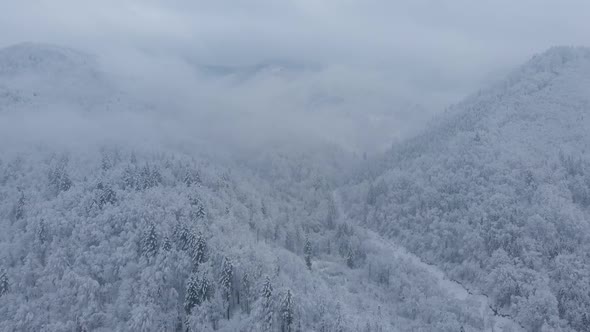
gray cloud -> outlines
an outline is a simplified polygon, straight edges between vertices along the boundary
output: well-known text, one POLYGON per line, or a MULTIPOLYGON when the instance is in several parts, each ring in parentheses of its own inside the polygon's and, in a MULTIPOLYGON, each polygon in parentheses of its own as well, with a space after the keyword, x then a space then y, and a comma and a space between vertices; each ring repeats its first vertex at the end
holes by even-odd
POLYGON ((93 2, 70 0, 25 0, 0 2, 0 46, 26 41, 38 41, 66 45, 98 54, 106 68, 130 90, 171 111, 197 116, 196 121, 216 119, 218 127, 230 127, 222 133, 237 132, 236 126, 257 128, 249 133, 285 132, 310 133, 365 149, 372 145, 379 145, 407 134, 435 112, 454 102, 539 52, 553 45, 588 45, 590 3, 582 0, 551 1, 547 0, 499 1, 488 2, 461 0, 450 1, 314 0, 219 0, 215 1, 107 0, 93 2), (237 84, 232 77, 213 78, 195 74, 194 64, 223 68, 244 68, 276 61, 312 65, 314 69, 289 77, 272 75, 248 80, 247 84, 237 84))

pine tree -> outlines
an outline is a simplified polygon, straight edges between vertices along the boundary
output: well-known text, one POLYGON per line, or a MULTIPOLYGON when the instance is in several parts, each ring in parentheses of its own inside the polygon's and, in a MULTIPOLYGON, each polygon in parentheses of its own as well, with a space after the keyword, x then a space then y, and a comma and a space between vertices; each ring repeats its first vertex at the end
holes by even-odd
POLYGON ((125 168, 123 172, 123 180, 124 188, 127 189, 133 189, 137 190, 140 189, 137 177, 137 171, 135 166, 130 165, 126 167, 125 168))
POLYGON ((326 226, 328 229, 333 230, 336 226, 337 216, 337 212, 335 203, 333 198, 331 198, 328 203, 328 212, 326 218, 326 226))
POLYGON ((163 242, 163 244, 162 248, 166 251, 170 251, 172 248, 172 243, 169 237, 167 236, 165 236, 163 242))
POLYGON ((14 216, 15 220, 19 220, 23 218, 25 213, 25 207, 26 201, 25 197, 24 192, 20 191, 20 195, 18 200, 14 209, 14 216))
POLYGON ((142 250, 143 248, 143 253, 147 258, 152 257, 156 255, 158 251, 158 237, 156 231, 154 223, 150 223, 148 227, 148 229, 144 237, 142 250))
POLYGON ((185 301, 184 306, 187 314, 190 314, 192 308, 199 304, 199 282, 198 278, 196 274, 192 274, 189 278, 187 282, 185 296, 185 301))
POLYGON ((291 291, 288 289, 281 303, 281 308, 282 330, 284 332, 291 332, 293 324, 294 319, 293 306, 293 297, 291 291))
POLYGON ((193 243, 192 235, 187 226, 183 223, 178 223, 175 229, 174 233, 177 244, 177 248, 180 250, 185 250, 190 249, 193 243))
POLYGON ((47 227, 44 220, 42 219, 39 224, 37 230, 37 238, 40 244, 43 245, 48 239, 48 234, 47 227))
POLYGON ((192 273, 187 282, 186 289, 185 302, 184 306, 188 315, 195 306, 200 305, 205 301, 210 299, 211 295, 211 289, 210 285, 209 280, 205 274, 202 274, 200 278, 196 273, 192 273))
POLYGON ((263 331, 271 331, 272 327, 273 317, 274 314, 273 309, 273 304, 272 300, 273 288, 269 277, 266 275, 262 290, 262 315, 263 331))
POLYGON ((56 195, 61 192, 69 190, 72 186, 72 182, 69 177, 66 171, 67 159, 63 158, 58 165, 52 169, 49 173, 49 182, 53 192, 56 195))
POLYGON ((199 219, 205 219, 206 217, 206 213, 204 205, 202 203, 197 206, 196 217, 199 219))
POLYGON ((349 248, 346 257, 346 263, 349 268, 354 268, 354 252, 352 248, 349 248))
POLYGON ((106 204, 115 204, 117 200, 115 191, 114 191, 110 185, 106 184, 106 185, 101 182, 100 181, 97 185, 97 189, 98 193, 97 194, 96 203, 101 210, 106 204))
POLYGON ((147 163, 140 171, 140 181, 139 187, 144 190, 158 186, 162 181, 162 177, 160 172, 157 167, 151 167, 147 163))
POLYGON ((309 270, 311 270, 312 264, 312 247, 309 238, 306 238, 305 243, 304 249, 305 263, 309 270))
POLYGON ((7 274, 5 271, 0 271, 0 297, 7 293, 9 290, 9 282, 7 274))
POLYGON ((114 163, 111 159, 108 153, 104 152, 102 156, 101 163, 101 169, 106 172, 107 171, 113 167, 114 163))
POLYGON ((206 212, 205 207, 201 199, 197 198, 191 198, 189 200, 191 205, 194 209, 191 212, 191 217, 194 219, 198 220, 205 219, 206 217, 206 212))
POLYGON ((224 302, 226 306, 226 316, 229 321, 230 317, 231 303, 231 298, 233 286, 233 265, 230 259, 226 257, 223 262, 221 276, 220 281, 220 285, 224 302))
POLYGON ((201 182, 200 175, 198 171, 195 171, 190 169, 188 170, 187 170, 183 179, 183 181, 186 185, 188 187, 192 186, 193 184, 197 184, 201 182))
POLYGON ((241 283, 241 292, 242 306, 244 311, 248 314, 250 313, 250 306, 249 308, 250 302, 251 292, 252 290, 250 278, 248 272, 244 272, 241 283))
POLYGON ((344 332, 345 329, 344 324, 344 320, 343 318, 341 305, 342 304, 338 303, 336 309, 337 314, 334 331, 337 332, 344 332))
POLYGON ((201 264, 207 260, 207 245, 203 235, 200 231, 196 237, 193 236, 194 240, 192 245, 193 249, 192 255, 193 269, 196 271, 201 264))

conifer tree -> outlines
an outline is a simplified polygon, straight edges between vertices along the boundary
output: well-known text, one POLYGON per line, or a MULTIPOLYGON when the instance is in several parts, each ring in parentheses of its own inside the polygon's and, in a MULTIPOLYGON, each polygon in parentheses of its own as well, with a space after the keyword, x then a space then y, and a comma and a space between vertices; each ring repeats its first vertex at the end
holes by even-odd
POLYGON ((306 238, 305 243, 304 249, 305 263, 309 270, 311 270, 312 264, 312 260, 311 262, 312 256, 312 247, 309 238, 306 238))
POLYGON ((195 306, 200 305, 205 301, 210 299, 211 295, 211 289, 208 277, 203 273, 200 278, 196 273, 192 273, 187 282, 186 289, 185 302, 184 306, 188 315, 195 306))
POLYGON ((186 285, 185 302, 184 306, 187 314, 191 314, 190 313, 193 307, 199 304, 199 283, 198 276, 193 273, 189 278, 186 285))
POLYGON ((346 263, 348 267, 352 269, 354 266, 354 252, 352 248, 349 248, 346 257, 346 263))
POLYGON ((192 238, 194 238, 192 248, 193 246, 192 258, 193 266, 194 270, 197 270, 199 266, 207 260, 207 245, 203 235, 200 231, 197 236, 192 238))
POLYGON ((197 206, 196 217, 199 219, 205 219, 206 217, 206 213, 204 205, 201 203, 197 206))
POLYGON ((288 289, 285 295, 282 300, 281 304, 281 308, 282 330, 284 332, 291 332, 294 320, 293 297, 291 291, 288 289))
POLYGON ((176 241, 178 250, 186 250, 190 248, 193 243, 192 235, 187 226, 183 223, 178 223, 176 227, 175 226, 174 234, 176 241))
POLYGON ((67 159, 64 159, 59 162, 59 164, 49 172, 49 182, 55 196, 61 192, 66 191, 70 189, 72 185, 72 181, 70 180, 69 176, 66 171, 67 159))
POLYGON ((46 225, 44 220, 42 219, 39 224, 37 230, 37 238, 39 242, 39 243, 43 245, 47 240, 48 236, 47 232, 48 233, 46 225))
POLYGON ((190 169, 188 170, 187 170, 183 179, 183 183, 185 183, 187 187, 189 187, 195 184, 197 184, 201 182, 200 175, 198 171, 195 171, 190 169))
POLYGON ((271 331, 274 313, 273 310, 273 300, 272 302, 273 288, 270 279, 267 275, 265 279, 262 290, 262 315, 263 331, 271 331))
POLYGON ((154 224, 150 223, 148 227, 147 231, 144 237, 142 250, 144 255, 148 257, 152 257, 156 255, 158 250, 158 238, 154 224))
POLYGON ((250 278, 248 272, 244 272, 241 282, 241 297, 242 301, 241 301, 244 312, 248 314, 250 313, 250 306, 249 308, 250 302, 251 292, 252 290, 250 278))
POLYGON ((9 290, 9 282, 8 277, 6 271, 0 271, 0 297, 7 293, 9 290))
POLYGON ((226 257, 223 262, 220 280, 220 286, 222 293, 223 299, 225 303, 226 307, 226 317, 229 321, 230 317, 233 283, 233 265, 230 259, 226 257))
POLYGON ((23 218, 25 213, 25 204, 26 202, 24 192, 20 191, 20 195, 18 200, 14 209, 14 216, 15 220, 19 220, 23 218))
POLYGON ((136 189, 136 190, 140 189, 139 186, 137 176, 137 171, 135 166, 130 165, 126 167, 125 168, 123 172, 123 184, 125 189, 136 189))
POLYGON ((163 242, 163 244, 162 248, 166 251, 170 251, 172 248, 172 243, 169 237, 167 236, 165 236, 163 242))

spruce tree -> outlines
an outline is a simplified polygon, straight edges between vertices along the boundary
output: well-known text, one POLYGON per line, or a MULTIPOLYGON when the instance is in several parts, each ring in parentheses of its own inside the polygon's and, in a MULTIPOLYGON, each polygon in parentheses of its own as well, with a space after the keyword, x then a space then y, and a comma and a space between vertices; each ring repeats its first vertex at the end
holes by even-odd
POLYGON ((185 250, 190 249, 193 241, 192 239, 192 235, 187 226, 183 223, 179 223, 176 227, 174 232, 177 244, 177 248, 180 250, 185 250))
POLYGON ((282 330, 284 332, 291 332, 294 320, 293 297, 291 291, 287 289, 287 291, 281 302, 281 308, 282 330))
POLYGON ((142 249, 143 253, 147 258, 152 257, 156 255, 158 250, 158 237, 156 231, 155 226, 152 222, 148 227, 147 231, 144 236, 143 245, 142 249))
POLYGON ((14 209, 14 216, 15 220, 19 220, 23 218, 25 213, 25 204, 26 202, 24 192, 20 191, 20 195, 16 205, 14 209))
POLYGON ((244 312, 248 314, 250 313, 250 309, 249 304, 250 306, 251 289, 251 284, 250 277, 248 273, 249 272, 244 272, 241 282, 241 297, 242 301, 241 301, 244 312))
POLYGON ((205 301, 210 299, 211 294, 211 290, 209 280, 205 274, 202 274, 200 278, 196 273, 192 273, 188 280, 186 285, 185 302, 184 306, 187 314, 190 314, 191 311, 195 306, 200 305, 205 301))
POLYGON ((269 277, 266 275, 262 290, 262 315, 263 331, 271 331, 272 327, 273 317, 274 314, 273 309, 273 304, 272 300, 273 288, 269 277))
POLYGON ((197 236, 192 238, 194 238, 192 247, 193 247, 192 257, 193 267, 194 270, 197 270, 200 265, 206 261, 207 257, 207 245, 203 235, 200 231, 197 236))
POLYGON ((192 308, 196 306, 199 302, 199 288, 198 290, 199 281, 197 276, 194 272, 189 278, 186 285, 185 300, 184 306, 186 311, 187 315, 191 312, 192 308))
POLYGON ((231 305, 231 298, 233 286, 233 265, 230 259, 226 257, 223 262, 220 280, 220 286, 222 293, 223 299, 225 303, 226 307, 226 317, 229 321, 230 317, 231 305))
POLYGON ((354 268, 354 252, 352 248, 349 248, 346 257, 346 263, 349 268, 354 268))
POLYGON ((203 206, 202 202, 197 206, 196 217, 199 219, 205 219, 206 217, 206 213, 204 205, 203 206))
POLYGON ((172 243, 169 237, 167 236, 165 236, 163 242, 163 246, 162 246, 165 251, 170 251, 172 248, 172 243))
POLYGON ((48 234, 47 227, 44 220, 42 219, 39 224, 37 230, 37 238, 40 244, 43 245, 48 239, 48 234))
POLYGON ((7 273, 4 271, 0 271, 0 297, 7 293, 9 290, 9 283, 7 273))
POLYGON ((304 249, 305 263, 309 270, 311 270, 312 264, 312 247, 309 238, 306 238, 305 243, 304 249))
POLYGON ((130 165, 126 167, 125 168, 123 172, 123 179, 124 189, 133 189, 137 190, 140 189, 137 177, 137 171, 135 166, 130 165))
POLYGON ((190 170, 187 170, 183 179, 183 181, 188 188, 194 184, 196 184, 200 183, 200 175, 198 171, 193 170, 189 169, 190 170))

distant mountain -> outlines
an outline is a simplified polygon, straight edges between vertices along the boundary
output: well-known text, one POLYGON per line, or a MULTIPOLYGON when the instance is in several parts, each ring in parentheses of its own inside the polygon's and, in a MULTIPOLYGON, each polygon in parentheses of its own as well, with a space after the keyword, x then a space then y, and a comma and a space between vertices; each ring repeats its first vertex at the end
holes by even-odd
POLYGON ((283 60, 270 60, 264 62, 248 65, 219 65, 193 64, 199 73, 207 75, 222 77, 231 77, 237 80, 245 80, 252 79, 257 77, 272 76, 292 77, 320 69, 319 65, 307 64, 293 61, 283 60))
POLYGON ((87 71, 93 71, 95 68, 95 61, 92 56, 75 50, 50 44, 30 43, 22 43, 0 49, 0 76, 12 76, 28 74, 41 75, 56 75, 87 71))
POLYGON ((437 118, 423 134, 393 147, 384 158, 372 161, 363 174, 364 179, 348 188, 345 204, 359 223, 400 242, 424 259, 442 267, 454 278, 489 295, 498 311, 512 315, 529 331, 569 330, 590 331, 590 144, 590 50, 585 48, 557 47, 535 57, 503 81, 468 98, 437 118))
POLYGON ((31 43, 23 43, 0 49, 0 111, 35 111, 53 109, 74 109, 86 112, 99 111, 111 111, 117 109, 133 110, 145 108, 141 102, 134 100, 119 89, 101 69, 97 59, 92 55, 68 48, 49 44, 31 43))

